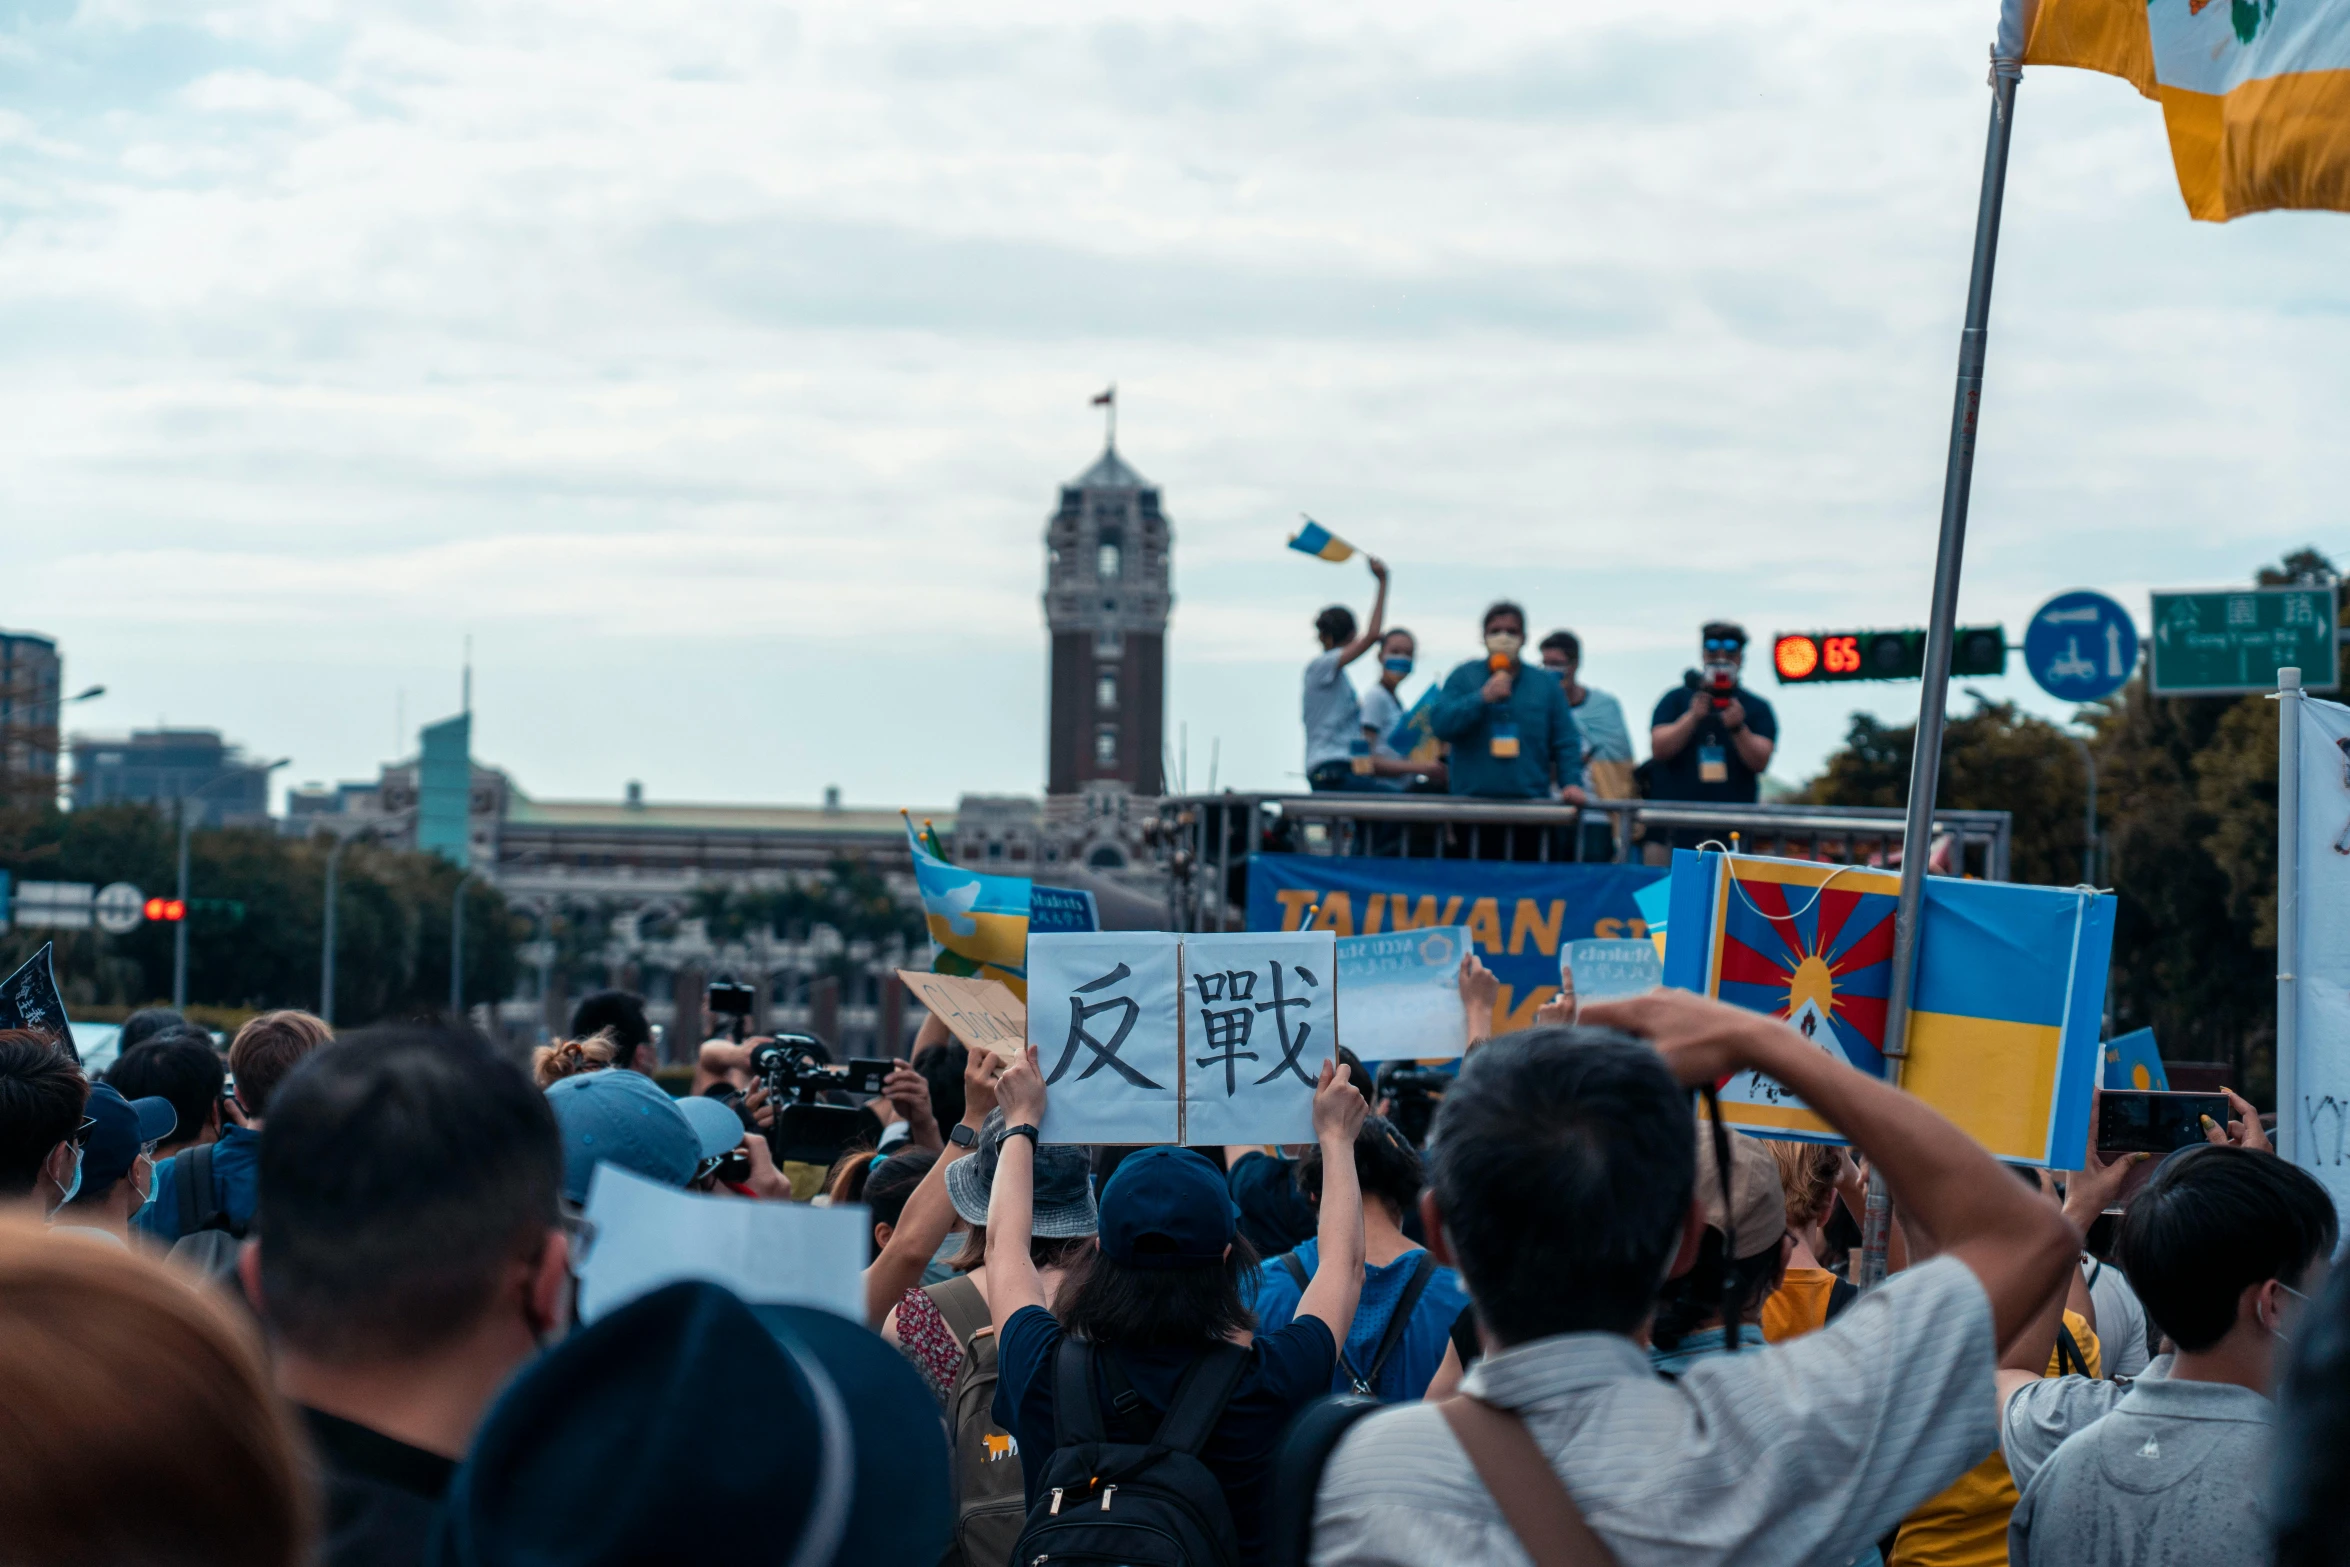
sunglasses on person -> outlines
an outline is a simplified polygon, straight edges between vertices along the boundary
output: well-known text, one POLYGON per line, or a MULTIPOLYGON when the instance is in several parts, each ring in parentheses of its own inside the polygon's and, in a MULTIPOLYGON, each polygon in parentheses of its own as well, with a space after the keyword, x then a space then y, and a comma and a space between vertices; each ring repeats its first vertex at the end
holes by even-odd
POLYGON ((1708 637, 1703 640, 1703 650, 1707 652, 1724 652, 1733 653, 1741 651, 1744 644, 1736 639, 1708 637))
POLYGON ((76 1149, 85 1149, 96 1124, 95 1118, 85 1116, 72 1135, 71 1140, 76 1149))

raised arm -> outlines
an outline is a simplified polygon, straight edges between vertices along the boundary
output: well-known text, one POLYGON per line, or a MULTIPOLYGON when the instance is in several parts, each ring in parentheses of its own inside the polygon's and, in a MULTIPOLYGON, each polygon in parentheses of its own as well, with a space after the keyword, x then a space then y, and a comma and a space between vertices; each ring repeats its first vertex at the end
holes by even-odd
MULTIPOLYGON (((992 1319, 999 1327, 1023 1307, 1048 1305, 1043 1282, 1031 1256, 1035 1138, 1006 1135, 999 1146, 987 1220, 986 1291, 992 1319)), ((1034 1047, 1028 1045, 995 1085, 1007 1132, 1018 1125, 1041 1126, 1046 1106, 1046 1089, 1034 1047)))
POLYGON ((1783 1022, 1681 991, 1660 990, 1641 997, 1585 1004, 1583 1021, 1636 1034, 1652 1041, 1683 1083, 1693 1088, 1750 1068, 1774 1079, 1847 1136, 1885 1177, 1895 1199, 1947 1253, 1961 1260, 1979 1279, 1992 1305, 1995 1344, 2006 1345, 2065 1283, 2065 1272, 2076 1267, 2081 1236, 2054 1205, 2016 1180, 1967 1135, 1924 1102, 1838 1062, 1783 1022))
POLYGON ((1388 568, 1381 558, 1365 555, 1366 564, 1378 583, 1372 610, 1359 635, 1342 647, 1339 665, 1343 668, 1360 658, 1363 653, 1380 642, 1384 635, 1384 611, 1389 582, 1388 568))
MULTIPOLYGON (((878 1328, 907 1290, 914 1288, 957 1217, 944 1184, 949 1165, 971 1151, 949 1141, 906 1205, 881 1255, 865 1270, 865 1297, 868 1322, 878 1328)), ((996 1100, 997 1083, 1005 1071, 1004 1058, 992 1051, 971 1051, 964 1074, 966 1109, 962 1122, 976 1134, 996 1100)))
POLYGON ((1344 1345, 1358 1304, 1364 1279, 1366 1243, 1354 1150, 1355 1137, 1368 1112, 1368 1104, 1333 1059, 1323 1063, 1313 1102, 1313 1122, 1322 1159, 1323 1185, 1317 1228, 1318 1262, 1314 1276, 1302 1294, 1295 1316, 1321 1319, 1338 1345, 1344 1345))

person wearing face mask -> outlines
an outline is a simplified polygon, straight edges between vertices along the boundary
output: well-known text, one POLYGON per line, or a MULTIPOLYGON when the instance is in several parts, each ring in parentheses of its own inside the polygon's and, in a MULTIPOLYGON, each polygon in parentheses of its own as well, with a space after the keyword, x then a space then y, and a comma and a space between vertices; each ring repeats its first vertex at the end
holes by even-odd
POLYGON ((169 1101, 156 1096, 130 1100, 110 1085, 91 1086, 84 1110, 90 1126, 82 1153, 81 1177, 77 1191, 55 1213, 52 1226, 129 1244, 132 1219, 152 1200, 155 1184, 154 1147, 174 1132, 178 1116, 169 1101))
POLYGON ((1748 635, 1739 625, 1714 621, 1701 629, 1703 668, 1694 681, 1666 693, 1653 713, 1647 795, 1651 799, 1721 803, 1755 803, 1759 797, 1759 783, 1775 749, 1776 721, 1771 705, 1738 682, 1748 635))
POLYGON ((29 1030, 0 1030, 0 1212, 12 1210, 37 1222, 77 1195, 82 1177, 83 1145, 92 1126, 84 1112, 89 1084, 77 1064, 45 1036, 29 1030))
POLYGON ((570 1241, 560 1202, 565 1158, 554 1112, 524 1071, 470 1032, 389 1024, 360 1031, 308 1054, 274 1090, 259 1144, 255 1237, 238 1259, 242 1285, 270 1331, 279 1391, 299 1409, 323 1474, 324 1567, 422 1562, 452 1476, 499 1391, 569 1323, 570 1241))
POLYGON ((1448 780, 1451 794, 1501 800, 1561 800, 1579 805, 1585 801, 1581 735, 1561 684, 1522 660, 1525 637, 1525 612, 1513 602, 1497 602, 1486 612, 1482 625, 1487 657, 1462 664, 1449 675, 1431 714, 1431 730, 1451 746, 1448 780))
POLYGON ((1414 670, 1417 642, 1411 631, 1400 627, 1388 630, 1381 642, 1381 668, 1378 680, 1362 695, 1360 704, 1363 735, 1369 746, 1374 775, 1370 786, 1398 791, 1409 788, 1416 780, 1431 779, 1440 784, 1445 774, 1442 761, 1415 761, 1395 749, 1390 740, 1410 709, 1398 695, 1400 685, 1414 670))

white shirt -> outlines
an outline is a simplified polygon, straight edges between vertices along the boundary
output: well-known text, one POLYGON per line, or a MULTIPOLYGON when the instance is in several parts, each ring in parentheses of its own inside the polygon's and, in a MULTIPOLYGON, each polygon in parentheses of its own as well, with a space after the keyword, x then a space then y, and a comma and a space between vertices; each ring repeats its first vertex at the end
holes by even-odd
POLYGON ((2150 1362, 2148 1320, 2143 1307, 2119 1267, 2085 1255, 2081 1264, 2088 1279, 2101 1355, 2101 1369, 2105 1377, 2137 1378, 2150 1362))
MULTIPOLYGON (((1997 1447, 1991 1307, 1980 1284, 1962 1263, 1947 1257, 1924 1263, 1861 1298, 1824 1330, 1781 1344, 1708 1359, 1669 1383, 1654 1375, 1641 1348, 1625 1336, 1593 1333, 1560 1335, 1507 1349, 1472 1366, 1462 1389, 1523 1415, 1587 1520, 1623 1567, 1804 1564, 1849 1560, 1997 1447)), ((1317 1498, 1313 1566, 1461 1562, 1513 1567, 1529 1560, 1433 1404, 1387 1409, 1360 1421, 1332 1454, 1317 1498)))
POLYGON ((1404 707, 1381 679, 1373 683, 1360 699, 1360 716, 1363 727, 1372 732, 1374 755, 1397 759, 1398 753, 1387 743, 1395 727, 1405 716, 1404 707))
POLYGON ((1362 738, 1359 700, 1343 669, 1344 648, 1325 650, 1306 666, 1303 687, 1302 714, 1306 736, 1305 767, 1309 773, 1320 764, 1351 759, 1353 743, 1362 738))

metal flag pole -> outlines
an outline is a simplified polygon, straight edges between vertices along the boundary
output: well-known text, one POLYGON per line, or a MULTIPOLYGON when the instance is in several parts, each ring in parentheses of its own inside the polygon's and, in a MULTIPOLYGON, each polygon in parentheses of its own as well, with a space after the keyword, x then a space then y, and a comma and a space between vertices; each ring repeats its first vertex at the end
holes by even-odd
MULTIPOLYGON (((2016 90, 2021 74, 2020 49, 2010 58, 1994 48, 1991 69, 1992 98, 1968 297, 1962 333, 1919 714, 1912 762, 1884 1052, 1888 1079, 1898 1085, 1907 1051, 1906 1035, 1924 883, 1929 859, 1964 542, 1980 408, 1989 311, 2016 90)), ((1872 1170, 1868 1187, 1859 1282, 1864 1288, 1882 1281, 1891 1216, 1890 1198, 1880 1173, 1872 1170)))
POLYGON ((2276 974, 2275 1074, 2277 1115, 2276 1152, 2288 1162, 2297 1162, 2298 1127, 2301 1115, 2297 1076, 2298 1011, 2295 994, 2299 961, 2300 750, 2302 671, 2294 666, 2278 670, 2279 705, 2278 821, 2279 827, 2276 974))

